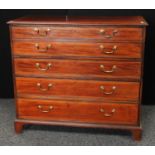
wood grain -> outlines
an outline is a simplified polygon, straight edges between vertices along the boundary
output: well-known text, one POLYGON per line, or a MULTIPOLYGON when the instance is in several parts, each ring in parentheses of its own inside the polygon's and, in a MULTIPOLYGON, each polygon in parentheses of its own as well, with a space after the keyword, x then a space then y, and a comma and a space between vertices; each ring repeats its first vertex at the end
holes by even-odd
POLYGON ((46 39, 44 38, 67 39, 71 39, 69 40, 76 39, 101 39, 104 41, 142 41, 142 28, 130 28, 122 27, 124 28, 106 27, 93 28, 87 27, 39 27, 35 26, 29 27, 24 27, 20 26, 22 27, 12 27, 12 33, 13 39, 26 39, 39 38, 46 39), (118 31, 117 32, 114 36, 112 35, 114 30, 118 31), (100 33, 101 29, 105 31, 105 33, 100 33), (37 28, 39 32, 39 33, 34 30, 36 28, 37 28), (106 37, 108 36, 113 36, 111 37, 106 37))
POLYGON ((19 106, 18 113, 18 117, 22 119, 43 120, 48 120, 67 121, 91 123, 98 123, 119 124, 130 124, 134 125, 137 123, 137 119, 138 105, 134 104, 125 104, 127 105, 120 104, 100 103, 82 102, 62 101, 54 101, 42 100, 22 99, 18 99, 17 104, 19 106), (44 110, 48 111, 50 106, 54 108, 48 112, 43 112, 44 110), (42 109, 38 109, 38 105, 42 105, 42 109), (105 112, 100 112, 101 108, 105 110, 105 112), (115 113, 111 113, 112 109, 115 109, 115 113), (108 114, 111 116, 106 116, 104 115, 108 114))
POLYGON ((53 16, 49 15, 51 16, 28 16, 15 19, 8 22, 8 24, 13 25, 34 25, 38 24, 38 26, 47 25, 65 25, 67 26, 72 25, 77 26, 84 25, 89 26, 87 25, 93 26, 93 27, 97 25, 116 26, 122 26, 143 27, 147 25, 148 25, 144 18, 141 16, 124 16, 126 17, 118 16, 53 16))
POLYGON ((107 57, 120 58, 141 58, 141 54, 142 44, 140 43, 107 43, 101 42, 103 43, 98 43, 70 42, 64 42, 44 41, 39 41, 35 40, 37 41, 13 41, 12 47, 13 53, 14 55, 27 56, 41 56, 39 57, 46 56, 62 56, 60 57, 67 56, 73 56, 78 57, 76 56, 91 57, 98 57, 103 58, 107 57), (40 48, 41 49, 45 50, 49 44, 50 45, 52 46, 49 49, 44 52, 40 52, 35 46, 35 44, 38 44, 40 48), (117 47, 116 50, 113 50, 114 47, 117 47), (109 54, 106 53, 109 52, 113 52, 109 54), (100 48, 103 47, 105 48, 100 48))
POLYGON ((63 79, 65 80, 60 79, 56 79, 36 78, 28 78, 16 77, 16 86, 18 95, 31 95, 46 96, 74 96, 88 98, 107 98, 110 100, 130 101, 134 101, 139 99, 139 83, 135 82, 108 82, 104 81, 84 80, 73 80, 63 79), (104 86, 105 90, 104 91, 100 89, 100 86, 104 86), (104 92, 106 93, 113 92, 111 95, 105 95, 104 92), (41 89, 39 88, 36 83, 40 83, 41 85, 41 89), (52 87, 48 88, 48 84, 52 84, 52 87), (112 89, 115 85, 116 89, 114 92, 112 89), (47 91, 40 90, 43 89, 47 89, 47 91))
POLYGON ((92 77, 115 78, 119 78, 121 79, 125 78, 132 79, 139 79, 141 74, 141 64, 140 62, 136 62, 116 61, 96 61, 76 60, 69 60, 45 59, 28 59, 16 58, 14 63, 15 65, 15 74, 19 76, 34 76, 43 77, 41 76, 48 77, 56 76, 65 77, 77 77, 75 76, 80 77, 78 76, 85 77, 87 76, 92 77), (107 72, 107 71, 113 71, 108 73, 107 72), (39 67, 35 66, 39 64, 39 67))

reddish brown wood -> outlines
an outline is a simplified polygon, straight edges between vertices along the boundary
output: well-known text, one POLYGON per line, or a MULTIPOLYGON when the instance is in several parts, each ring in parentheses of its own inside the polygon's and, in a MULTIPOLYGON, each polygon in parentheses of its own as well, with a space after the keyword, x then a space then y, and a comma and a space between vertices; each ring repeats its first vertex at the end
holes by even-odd
POLYGON ((94 57, 98 57, 103 58, 107 57, 120 58, 141 58, 141 54, 142 44, 140 43, 102 43, 104 42, 98 43, 92 43, 64 42, 58 42, 48 41, 44 42, 38 41, 13 41, 12 50, 13 48, 14 55, 27 56, 41 56, 39 57, 46 56, 71 56, 78 57, 76 56, 94 57), (35 44, 38 44, 40 48, 41 49, 36 48, 35 44), (46 50, 49 44, 50 45, 52 46, 46 50), (44 52, 40 52, 40 49, 45 50, 44 52), (113 48, 116 47, 116 48, 114 51, 113 48), (113 52, 108 54, 107 52, 113 52))
POLYGON ((64 96, 69 97, 73 96, 75 97, 92 98, 97 97, 95 98, 100 98, 117 101, 137 101, 139 97, 139 83, 133 82, 108 82, 104 81, 84 80, 73 80, 63 79, 65 80, 59 79, 55 79, 35 78, 25 78, 17 77, 16 80, 16 84, 17 92, 19 95, 29 95, 34 96, 32 95, 45 96, 64 96), (105 90, 101 90, 100 88, 101 86, 105 86, 105 90), (111 88, 116 87, 115 91, 111 88), (40 87, 37 86, 38 83, 40 83, 40 87), (47 85, 51 84, 52 86, 50 87, 47 85), (112 93, 108 95, 104 93, 112 93), (45 91, 41 90, 45 88, 45 91))
POLYGON ((26 17, 9 22, 11 34, 12 51, 14 70, 14 76, 16 103, 17 118, 15 126, 17 133, 21 132, 24 124, 43 124, 71 126, 109 128, 130 130, 135 140, 139 140, 141 135, 140 118, 140 107, 142 87, 142 66, 143 55, 145 36, 145 31, 146 21, 140 16, 134 17, 59 17, 26 17), (99 65, 104 65, 104 69, 108 71, 112 70, 113 65, 117 66, 113 73, 103 73, 99 65), (41 70, 46 69, 48 62, 53 66, 46 71, 41 70), (100 90, 100 86, 104 86, 104 90, 100 90), (39 68, 34 65, 39 62, 39 68), (117 89, 112 90, 113 87, 117 89))
POLYGON ((69 77, 76 76, 81 76, 83 77, 88 76, 92 77, 121 78, 125 78, 138 79, 140 78, 141 64, 140 62, 129 62, 121 61, 123 62, 117 61, 109 61, 111 62, 105 61, 98 61, 68 60, 57 60, 51 59, 53 60, 47 59, 29 59, 29 61, 26 60, 28 59, 15 59, 15 73, 16 75, 29 76, 33 76, 31 75, 37 76, 41 76, 50 77, 55 75, 60 76, 71 76, 69 77), (107 72, 107 71, 113 71, 108 73, 107 72))
POLYGON ((137 124, 137 117, 138 105, 136 104, 118 104, 112 103, 114 104, 108 103, 104 103, 100 102, 96 103, 91 102, 91 103, 87 102, 67 101, 62 101, 52 100, 54 101, 46 100, 42 100, 22 99, 18 99, 17 104, 19 107, 18 111, 19 117, 19 118, 23 119, 44 120, 50 120, 65 121, 93 123, 98 123, 119 124, 137 124), (101 108, 105 110, 105 112, 100 112, 101 108), (38 108, 38 106, 42 106, 42 109, 38 108), (115 109, 115 113, 111 111, 115 109), (52 106, 52 109, 49 108, 52 106))
POLYGON ((27 39, 38 38, 43 39, 47 38, 60 39, 66 39, 70 40, 75 39, 101 39, 104 41, 142 41, 142 29, 140 28, 125 28, 105 27, 91 28, 93 27, 39 27, 35 26, 31 27, 25 27, 19 26, 21 27, 13 27, 12 30, 12 35, 14 39, 27 39), (101 33, 100 31, 105 31, 105 33, 101 33), (37 29, 37 32, 34 30, 37 29), (117 31, 116 32, 116 33, 113 32, 117 31), (60 32, 61 30, 61 34, 60 32), (135 34, 136 32, 136 36, 135 34))
POLYGON ((24 123, 20 122, 14 122, 15 132, 18 134, 22 132, 24 125, 24 123))
POLYGON ((90 26, 102 25, 111 26, 109 25, 116 26, 144 26, 148 25, 144 18, 141 16, 124 16, 126 17, 120 16, 26 16, 28 17, 24 17, 12 20, 8 22, 8 24, 23 25, 36 24, 47 25, 45 24, 56 25, 54 24, 63 25, 92 25, 90 26))
POLYGON ((134 140, 139 141, 141 140, 142 136, 142 129, 140 128, 138 129, 134 129, 130 132, 132 132, 132 136, 134 140))

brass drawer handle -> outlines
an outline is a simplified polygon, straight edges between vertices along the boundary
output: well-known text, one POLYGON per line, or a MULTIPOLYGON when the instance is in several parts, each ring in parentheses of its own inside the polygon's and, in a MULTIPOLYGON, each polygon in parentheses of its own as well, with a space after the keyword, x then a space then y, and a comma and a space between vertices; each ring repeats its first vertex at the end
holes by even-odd
POLYGON ((107 51, 105 47, 102 45, 100 45, 100 49, 102 50, 104 54, 115 54, 113 53, 117 50, 117 46, 115 44, 113 47, 111 51, 107 51))
POLYGON ((105 72, 106 73, 113 73, 116 69, 117 68, 116 65, 113 65, 111 70, 105 70, 104 64, 103 66, 101 63, 100 67, 101 71, 105 72))
POLYGON ((41 83, 37 83, 37 87, 42 91, 46 91, 50 90, 50 89, 53 85, 50 83, 49 83, 47 88, 42 88, 41 83))
POLYGON ((104 86, 100 86, 100 90, 106 95, 110 95, 114 93, 116 89, 116 86, 112 86, 112 91, 108 92, 105 91, 105 87, 104 86))
POLYGON ((38 104, 38 109, 42 110, 41 111, 41 112, 46 113, 50 112, 53 108, 53 106, 49 106, 48 109, 49 110, 43 110, 43 106, 39 105, 38 104))
POLYGON ((105 111, 102 107, 100 110, 100 112, 105 114, 103 115, 106 117, 111 117, 116 111, 117 110, 113 108, 110 113, 105 113, 105 111))
POLYGON ((48 27, 46 30, 42 30, 42 31, 38 29, 40 28, 34 28, 34 32, 36 33, 33 33, 41 36, 47 36, 49 34, 50 30, 48 27))
POLYGON ((102 36, 103 34, 103 37, 111 39, 112 38, 118 33, 118 30, 114 30, 113 29, 112 34, 106 34, 106 31, 104 29, 100 29, 99 32, 102 36))
POLYGON ((38 70, 45 71, 49 70, 52 66, 52 64, 50 63, 47 64, 46 68, 41 68, 40 63, 36 63, 35 65, 38 70))
POLYGON ((47 52, 49 48, 50 49, 51 48, 51 44, 49 44, 44 48, 40 48, 39 44, 37 42, 35 45, 36 49, 40 52, 47 52))

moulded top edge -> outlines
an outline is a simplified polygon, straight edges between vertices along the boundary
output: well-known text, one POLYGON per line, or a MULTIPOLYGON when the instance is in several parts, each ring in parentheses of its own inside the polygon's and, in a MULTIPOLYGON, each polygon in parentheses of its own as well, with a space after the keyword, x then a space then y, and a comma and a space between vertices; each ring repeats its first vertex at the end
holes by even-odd
POLYGON ((148 24, 145 19, 141 16, 30 16, 28 17, 24 17, 13 20, 6 22, 9 24, 21 24, 28 25, 26 24, 32 25, 36 24, 45 25, 51 24, 58 25, 106 25, 104 26, 112 25, 117 26, 121 25, 130 26, 147 26, 148 24))

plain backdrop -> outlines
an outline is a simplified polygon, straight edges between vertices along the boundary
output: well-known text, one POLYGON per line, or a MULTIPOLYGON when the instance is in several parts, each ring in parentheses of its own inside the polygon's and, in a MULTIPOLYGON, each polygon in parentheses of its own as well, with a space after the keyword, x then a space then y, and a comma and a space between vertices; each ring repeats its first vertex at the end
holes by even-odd
POLYGON ((146 35, 145 59, 144 60, 144 76, 143 93, 143 97, 142 104, 155 104, 155 10, 116 10, 105 9, 99 10, 70 10, 66 9, 62 10, 53 10, 55 9, 47 10, 42 9, 40 10, 28 10, 30 9, 24 10, 11 10, 1 9, 0 12, 0 98, 14 98, 13 87, 12 69, 11 62, 11 51, 10 46, 9 29, 8 25, 5 23, 8 21, 22 16, 33 15, 55 15, 59 16, 60 15, 91 16, 134 16, 138 15, 142 16, 146 19, 149 24, 147 28, 146 35))

